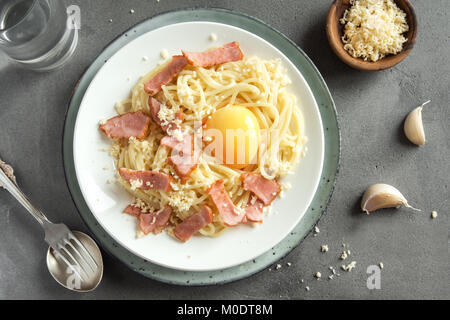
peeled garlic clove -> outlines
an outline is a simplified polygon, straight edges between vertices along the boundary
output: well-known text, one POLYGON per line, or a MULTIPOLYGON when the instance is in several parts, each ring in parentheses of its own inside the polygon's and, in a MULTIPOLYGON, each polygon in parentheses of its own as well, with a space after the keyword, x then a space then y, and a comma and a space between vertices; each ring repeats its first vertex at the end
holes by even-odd
POLYGON ((423 107, 427 104, 431 102, 429 101, 417 108, 410 113, 406 119, 404 126, 404 130, 407 137, 411 142, 419 146, 422 146, 426 144, 425 132, 424 131, 422 119, 422 113, 423 107))
POLYGON ((397 208, 403 205, 409 208, 420 211, 420 210, 414 208, 409 205, 406 199, 399 190, 392 186, 385 184, 375 184, 368 188, 365 193, 362 200, 361 206, 362 210, 368 214, 380 209, 387 208, 397 208))

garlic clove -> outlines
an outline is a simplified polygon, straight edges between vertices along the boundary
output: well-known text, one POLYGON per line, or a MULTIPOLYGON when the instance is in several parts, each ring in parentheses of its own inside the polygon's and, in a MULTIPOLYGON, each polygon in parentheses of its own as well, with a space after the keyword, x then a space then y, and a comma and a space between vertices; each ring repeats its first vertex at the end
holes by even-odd
POLYGON ((432 101, 427 101, 421 106, 415 109, 410 113, 406 119, 404 126, 404 130, 407 137, 411 142, 419 146, 422 146, 426 144, 426 140, 425 135, 422 118, 422 113, 423 107, 432 101))
POLYGON ((403 205, 404 206, 416 210, 421 211, 414 208, 409 205, 406 199, 399 190, 394 187, 390 185, 384 184, 376 184, 369 187, 366 191, 364 195, 362 200, 361 205, 362 210, 368 214, 380 209, 389 208, 397 208, 403 205))

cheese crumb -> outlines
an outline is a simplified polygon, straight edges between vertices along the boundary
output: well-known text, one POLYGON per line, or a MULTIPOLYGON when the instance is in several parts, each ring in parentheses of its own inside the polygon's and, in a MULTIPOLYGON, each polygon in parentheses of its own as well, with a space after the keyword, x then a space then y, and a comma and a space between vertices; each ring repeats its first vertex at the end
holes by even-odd
POLYGON ((133 190, 133 191, 137 189, 142 187, 143 185, 143 181, 138 179, 136 180, 130 180, 131 190, 133 190))
POLYGON ((352 261, 350 264, 346 265, 342 265, 341 269, 347 272, 351 272, 356 266, 356 261, 352 261))
POLYGON ((170 206, 176 209, 181 212, 185 212, 189 211, 195 200, 195 192, 193 191, 188 191, 184 190, 183 192, 170 192, 168 197, 169 203, 170 206))
POLYGON ((319 272, 318 271, 315 275, 315 277, 318 281, 322 276, 323 275, 319 272))
POLYGON ((212 41, 217 41, 217 37, 218 38, 216 34, 215 33, 211 33, 209 38, 211 42, 212 41))
POLYGON ((336 275, 337 273, 335 268, 331 266, 329 268, 333 275, 336 275))
POLYGON ((276 270, 280 270, 282 268, 281 264, 277 264, 276 266, 276 270))
POLYGON ((393 0, 350 0, 352 7, 344 13, 343 18, 339 20, 341 24, 345 25, 342 40, 344 44, 344 48, 349 54, 355 58, 361 58, 365 60, 374 62, 379 60, 390 54, 396 54, 402 51, 403 44, 408 40, 402 35, 410 29, 406 20, 406 14, 397 6, 393 0))
POLYGON ((164 49, 165 50, 162 50, 160 54, 161 58, 166 59, 170 56, 169 55, 168 50, 164 49))
POLYGON ((140 239, 141 238, 145 237, 144 231, 143 233, 141 230, 137 230, 136 233, 136 238, 140 239))
POLYGON ((147 56, 143 56, 142 59, 144 61, 148 61, 149 58, 147 56))
POLYGON ((321 252, 325 253, 329 251, 329 249, 328 245, 322 245, 321 248, 321 252))
POLYGON ((320 229, 316 226, 314 229, 314 237, 315 237, 320 233, 320 229))
POLYGON ((432 219, 436 219, 438 216, 438 215, 437 211, 433 211, 431 215, 432 219))
POLYGON ((381 261, 379 264, 380 269, 384 269, 384 265, 381 261))
POLYGON ((134 14, 135 12, 134 8, 133 10, 132 8, 130 11, 130 14, 134 14))
POLYGON ((347 259, 349 254, 348 255, 348 251, 343 251, 340 257, 341 260, 345 260, 347 259))
POLYGON ((140 209, 142 213, 148 213, 157 211, 154 208, 146 203, 142 200, 138 198, 135 198, 133 201, 132 206, 133 206, 140 209))
POLYGON ((281 188, 284 192, 285 191, 292 189, 292 184, 288 182, 289 183, 283 183, 281 184, 281 188))
POLYGON ((310 287, 308 286, 304 289, 306 289, 306 291, 310 291, 310 287))

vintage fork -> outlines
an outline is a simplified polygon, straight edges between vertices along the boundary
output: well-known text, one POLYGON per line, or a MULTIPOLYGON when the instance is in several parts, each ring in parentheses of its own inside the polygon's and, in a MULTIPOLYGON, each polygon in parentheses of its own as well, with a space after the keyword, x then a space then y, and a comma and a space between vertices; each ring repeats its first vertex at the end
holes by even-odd
POLYGON ((39 223, 43 227, 45 234, 45 240, 53 250, 58 258, 62 260, 71 269, 73 273, 79 277, 81 281, 88 281, 95 276, 99 267, 94 259, 85 247, 69 229, 65 224, 53 224, 40 210, 33 206, 29 200, 19 188, 12 172, 12 168, 5 164, 0 158, 0 186, 7 190, 16 198, 39 223))

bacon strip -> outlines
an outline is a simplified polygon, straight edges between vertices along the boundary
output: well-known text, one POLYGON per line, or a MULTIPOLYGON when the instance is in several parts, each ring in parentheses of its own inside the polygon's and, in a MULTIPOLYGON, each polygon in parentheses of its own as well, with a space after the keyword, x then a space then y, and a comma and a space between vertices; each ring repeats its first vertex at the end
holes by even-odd
POLYGON ((161 141, 161 145, 169 148, 173 150, 173 154, 168 160, 170 164, 174 169, 179 177, 183 180, 186 180, 195 169, 197 168, 201 153, 200 148, 194 148, 193 137, 189 134, 185 134, 182 141, 178 141, 176 138, 168 136, 164 137, 161 141))
POLYGON ((188 63, 185 57, 180 55, 181 56, 173 56, 171 61, 168 65, 145 84, 144 89, 148 94, 152 95, 156 95, 161 90, 163 85, 169 84, 183 69, 188 63))
POLYGON ((180 241, 185 242, 189 240, 193 235, 213 221, 213 217, 211 209, 207 206, 204 206, 199 212, 193 215, 185 220, 174 229, 174 234, 180 241))
POLYGON ((122 178, 130 182, 138 180, 142 181, 142 185, 139 189, 146 190, 152 189, 155 190, 160 190, 168 193, 171 189, 171 184, 172 178, 166 174, 157 172, 142 170, 133 170, 124 168, 120 168, 119 173, 122 178))
POLYGON ((158 234, 162 232, 167 225, 172 211, 171 208, 165 208, 158 212, 146 213, 141 213, 139 216, 139 227, 142 232, 147 235, 150 233, 158 234))
POLYGON ((277 197, 281 191, 281 187, 276 180, 268 180, 259 174, 253 173, 246 173, 241 176, 243 183, 243 187, 244 189, 253 193, 263 202, 265 206, 269 206, 277 197))
POLYGON ((257 199, 252 205, 250 201, 249 201, 248 205, 245 210, 247 220, 251 222, 257 222, 262 223, 263 219, 263 212, 264 204, 261 200, 257 199))
POLYGON ((123 212, 124 213, 128 214, 137 218, 138 218, 141 213, 141 209, 140 208, 133 205, 128 205, 123 212))
POLYGON ((211 197, 218 210, 219 214, 223 220, 224 224, 230 227, 236 226, 242 222, 245 216, 245 212, 240 212, 234 205, 225 189, 223 180, 219 180, 212 185, 208 191, 208 193, 211 197))
POLYGON ((187 151, 185 150, 190 151, 191 147, 193 143, 193 139, 192 135, 188 134, 184 134, 182 142, 178 140, 174 137, 168 136, 163 137, 160 144, 173 150, 180 152, 187 151))
MULTIPOLYGON (((161 127, 164 132, 173 131, 180 128, 179 124, 175 122, 162 124, 162 122, 160 118, 159 117, 159 113, 161 109, 162 104, 157 100, 154 98, 150 96, 148 102, 151 115, 152 118, 155 123, 161 127)), ((184 115, 181 109, 180 110, 175 116, 175 121, 178 120, 181 122, 184 120, 184 115)))
POLYGON ((199 53, 195 52, 188 52, 182 51, 188 62, 192 65, 196 67, 201 67, 206 68, 230 62, 238 61, 243 60, 244 56, 239 46, 239 42, 233 42, 227 44, 220 48, 209 51, 199 53))
POLYGON ((126 138, 135 137, 138 139, 143 139, 147 136, 151 120, 148 115, 141 111, 138 111, 133 113, 128 113, 121 115, 117 116, 106 121, 106 123, 100 125, 100 129, 109 137, 114 139, 121 138, 126 138))

